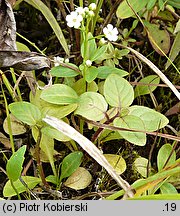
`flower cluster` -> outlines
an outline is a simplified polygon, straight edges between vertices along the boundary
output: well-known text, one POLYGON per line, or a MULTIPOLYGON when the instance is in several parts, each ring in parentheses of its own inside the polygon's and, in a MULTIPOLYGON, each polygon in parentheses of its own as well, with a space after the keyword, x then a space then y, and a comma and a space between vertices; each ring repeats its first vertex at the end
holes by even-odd
POLYGON ((68 63, 69 61, 69 59, 65 59, 61 57, 57 56, 58 57, 54 57, 54 65, 55 67, 60 65, 62 63, 68 63))
MULTIPOLYGON (((95 16, 94 15, 94 10, 96 10, 96 4, 94 3, 92 3, 88 6, 90 7, 78 7, 68 15, 66 17, 67 25, 72 28, 73 27, 77 29, 81 27, 81 24, 84 18, 91 17, 95 16)), ((114 28, 112 24, 108 24, 107 27, 103 28, 103 32, 105 37, 110 41, 117 41, 118 37, 118 31, 116 27, 114 28)), ((102 45, 107 42, 102 38, 102 41, 101 39, 100 44, 102 44, 102 45)))
POLYGON ((94 16, 94 12, 92 11, 96 10, 96 4, 94 3, 92 3, 88 6, 90 7, 80 7, 76 8, 76 10, 71 12, 70 14, 66 16, 67 25, 72 28, 73 27, 77 29, 81 26, 81 22, 82 22, 84 17, 88 16, 92 17, 94 16))

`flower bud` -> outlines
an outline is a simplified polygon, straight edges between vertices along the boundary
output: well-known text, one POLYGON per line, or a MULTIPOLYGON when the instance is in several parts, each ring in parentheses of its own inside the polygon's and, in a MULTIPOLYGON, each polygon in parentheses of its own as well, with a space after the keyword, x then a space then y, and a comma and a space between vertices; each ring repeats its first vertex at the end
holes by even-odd
POLYGON ((93 11, 96 10, 96 4, 95 3, 92 3, 89 5, 89 9, 93 11))
POLYGON ((92 65, 92 61, 90 60, 86 60, 85 64, 86 62, 86 66, 90 67, 92 65))

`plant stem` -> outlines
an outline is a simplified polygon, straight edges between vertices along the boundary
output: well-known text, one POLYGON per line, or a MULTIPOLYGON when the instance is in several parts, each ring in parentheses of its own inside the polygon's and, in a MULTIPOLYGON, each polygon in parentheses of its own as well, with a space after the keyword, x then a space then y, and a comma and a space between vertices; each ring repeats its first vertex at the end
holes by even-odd
POLYGON ((15 192, 16 192, 18 199, 19 200, 21 200, 21 198, 19 194, 19 193, 14 185, 13 181, 11 179, 10 181, 11 185, 15 192))
MULTIPOLYGON (((12 68, 10 68, 11 72, 12 78, 15 84, 16 84, 17 81, 16 78, 14 71, 14 69, 12 68)), ((22 100, 21 94, 18 84, 17 86, 17 91, 18 97, 20 100, 21 102, 22 100)))
POLYGON ((8 129, 10 138, 10 142, 13 154, 15 151, 14 142, 12 132, 11 123, 9 111, 8 106, 7 99, 6 98, 2 84, 1 82, 2 95, 3 94, 5 105, 6 113, 7 117, 8 129))
POLYGON ((93 35, 94 31, 97 20, 99 12, 103 4, 104 0, 99 0, 97 6, 95 13, 95 15, 92 21, 92 23, 90 31, 93 35))
POLYGON ((40 159, 40 143, 42 135, 41 131, 38 127, 39 134, 37 140, 35 149, 36 157, 37 165, 41 179, 44 186, 48 188, 49 186, 45 178, 44 172, 43 170, 42 163, 40 159))
POLYGON ((3 72, 0 70, 0 74, 2 78, 3 82, 8 90, 9 93, 14 101, 18 101, 17 100, 14 94, 13 89, 9 81, 3 72))
POLYGON ((42 51, 35 45, 36 44, 32 42, 20 34, 16 32, 17 35, 26 41, 32 46, 40 53, 43 55, 46 55, 42 52, 44 51, 42 51))

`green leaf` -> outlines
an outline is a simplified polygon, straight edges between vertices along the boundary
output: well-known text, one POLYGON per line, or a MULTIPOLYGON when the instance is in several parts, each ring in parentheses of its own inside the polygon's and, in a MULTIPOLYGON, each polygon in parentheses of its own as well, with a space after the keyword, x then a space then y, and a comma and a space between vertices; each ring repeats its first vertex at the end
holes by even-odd
MULTIPOLYGON (((74 77, 78 75, 79 75, 79 71, 78 73, 77 70, 74 70, 70 68, 63 66, 60 65, 60 66, 53 67, 50 72, 52 76, 59 77, 74 77)), ((68 65, 74 68, 74 69, 78 69, 79 68, 75 65, 70 63, 66 64, 68 65)))
POLYGON ((17 49, 19 51, 23 51, 30 52, 30 49, 24 44, 16 41, 17 49))
MULTIPOLYGON (((179 0, 168 0, 168 2, 167 3, 172 6, 178 9, 180 9, 180 5, 179 0)), ((166 0, 162 0, 165 2, 166 2, 166 0)))
MULTIPOLYGON (((144 131, 144 125, 141 119, 137 117, 132 115, 128 115, 121 118, 116 118, 113 123, 114 125, 114 126, 127 129, 141 130, 144 131)), ((144 146, 146 143, 146 134, 142 132, 139 132, 123 131, 124 130, 120 131, 120 130, 118 131, 122 137, 131 143, 132 143, 139 146, 144 146)))
POLYGON ((28 102, 22 101, 24 102, 15 102, 10 104, 9 107, 9 108, 11 112, 16 118, 24 123, 25 123, 31 126, 36 124, 40 119, 41 121, 41 113, 39 109, 34 105, 28 102))
MULTIPOLYGON (((41 182, 41 179, 36 177, 30 176, 22 176, 23 181, 28 185, 26 186, 30 189, 33 189, 35 186, 41 182)), ((11 181, 7 181, 3 189, 3 196, 6 197, 11 197, 17 195, 13 188, 12 187, 11 183, 9 182, 11 181)), ((24 192, 29 190, 23 185, 19 179, 17 181, 13 182, 14 185, 19 194, 23 192, 24 192)))
POLYGON ((170 200, 180 200, 180 194, 155 194, 151 195, 146 195, 138 197, 129 198, 128 200, 167 200, 165 201, 170 200))
POLYGON ((100 66, 102 67, 98 67, 98 73, 97 78, 104 79, 105 79, 109 76, 108 75, 112 74, 116 74, 120 76, 120 77, 124 77, 124 76, 128 75, 128 72, 124 71, 124 70, 113 67, 105 66, 100 66))
POLYGON ((64 158, 62 162, 61 169, 60 182, 61 182, 63 178, 69 177, 72 173, 74 173, 79 166, 80 166, 82 157, 83 155, 83 153, 79 151, 77 151, 72 153, 71 153, 64 158))
POLYGON ((154 91, 157 87, 158 86, 154 86, 150 84, 155 84, 157 84, 155 85, 159 84, 160 80, 159 76, 154 75, 150 75, 146 77, 141 79, 139 82, 141 84, 143 85, 141 85, 137 85, 135 88, 135 92, 134 90, 135 96, 136 97, 143 95, 149 94, 154 91), (149 84, 151 85, 147 86, 149 85, 144 85, 142 84, 149 84))
POLYGON ((167 30, 163 30, 159 29, 159 26, 155 24, 150 23, 146 21, 144 21, 144 23, 147 28, 149 32, 148 37, 150 42, 152 46, 155 50, 155 51, 161 55, 165 55, 160 51, 162 50, 166 55, 169 51, 170 47, 170 36, 167 30))
MULTIPOLYGON (((178 32, 175 38, 170 51, 169 56, 170 60, 173 62, 178 55, 179 55, 180 51, 180 32, 178 32)), ((166 70, 171 64, 171 62, 168 60, 165 66, 166 70)), ((180 24, 180 21, 179 22, 180 24)))
POLYGON ((169 120, 162 114, 154 110, 147 107, 135 105, 130 107, 129 108, 129 115, 131 115, 139 117, 143 122, 145 127, 145 130, 149 132, 155 131, 164 127, 169 123, 169 120))
POLYGON ((58 184, 58 180, 56 176, 52 175, 50 175, 46 177, 46 181, 49 182, 50 182, 56 185, 58 184))
POLYGON ((98 138, 98 141, 99 139, 101 143, 104 143, 108 141, 117 140, 122 139, 122 136, 117 132, 119 131, 115 131, 104 129, 98 138))
POLYGON ((134 93, 133 88, 129 83, 128 81, 115 74, 110 74, 105 81, 104 86, 104 95, 106 99, 110 106, 117 107, 121 108, 130 106, 134 99, 134 93))
MULTIPOLYGON (((167 161, 167 160, 169 157, 173 149, 173 147, 169 144, 164 144, 160 149, 158 153, 157 160, 157 164, 159 172, 160 171, 164 168, 164 166, 167 161)), ((169 166, 174 163, 176 159, 176 154, 174 150, 173 153, 170 158, 167 164, 165 165, 168 166, 169 166)))
POLYGON ((53 116, 60 119, 63 118, 71 113, 77 108, 77 104, 71 104, 62 106, 60 105, 53 104, 49 104, 43 108, 42 109, 41 111, 43 116, 47 115, 52 116, 53 116))
POLYGON ((136 171, 140 173, 142 177, 146 178, 147 176, 147 171, 148 159, 147 159, 143 157, 138 157, 134 162, 134 164, 133 164, 136 171))
POLYGON ((98 68, 94 67, 96 66, 90 66, 92 67, 88 67, 85 72, 85 80, 89 83, 91 83, 95 78, 96 80, 96 78, 98 74, 98 68))
POLYGON ((26 2, 34 7, 40 11, 41 11, 41 12, 44 16, 52 28, 59 41, 67 55, 68 57, 70 53, 69 54, 69 49, 65 38, 59 25, 52 13, 50 9, 41 1, 37 0, 25 0, 25 2, 26 2))
POLYGON ((82 167, 78 167, 76 171, 68 178, 64 184, 67 187, 77 190, 85 189, 86 187, 90 185, 92 178, 91 173, 90 175, 89 171, 82 167))
POLYGON ((94 53, 93 52, 89 59, 93 62, 94 61, 96 61, 100 56, 101 58, 101 54, 102 55, 106 52, 107 48, 107 46, 105 45, 97 49, 96 50, 94 53))
MULTIPOLYGON (((26 132, 26 128, 24 124, 11 114, 8 116, 10 116, 10 120, 11 124, 12 135, 18 135, 22 134, 26 132)), ((10 134, 9 131, 8 127, 8 123, 7 116, 3 123, 3 127, 4 131, 8 134, 10 134)))
POLYGON ((26 150, 26 146, 25 145, 20 148, 14 153, 13 154, 8 161, 6 166, 6 170, 8 177, 11 181, 16 181, 21 175, 22 169, 23 169, 22 165, 24 161, 24 155, 26 150))
MULTIPOLYGON (((176 26, 174 30, 174 34, 179 33, 180 31, 180 18, 176 24, 176 26)), ((176 37, 177 39, 177 34, 176 37)))
POLYGON ((87 84, 87 91, 92 92, 97 92, 98 90, 98 86, 95 81, 93 81, 87 84))
POLYGON ((75 103, 77 103, 78 96, 76 92, 70 87, 64 84, 55 84, 50 87, 42 91, 41 96, 42 99, 50 103, 54 104, 65 105, 75 103))
POLYGON ((136 12, 138 12, 144 8, 148 2, 150 0, 128 0, 128 1, 133 9, 131 9, 127 3, 126 0, 124 0, 119 6, 116 12, 117 17, 121 19, 129 18, 130 17, 134 15, 134 14, 133 10, 136 12))
POLYGON ((115 170, 118 175, 122 174, 126 169, 126 163, 124 159, 123 160, 122 156, 113 154, 104 154, 104 156, 110 164, 115 170))
POLYGON ((107 109, 108 106, 104 98, 101 94, 94 92, 86 92, 81 95, 80 94, 79 100, 78 107, 75 112, 76 115, 80 115, 86 118, 91 120, 98 121, 104 118, 105 117, 105 113, 107 109))
POLYGON ((82 79, 79 79, 74 83, 73 88, 76 92, 79 96, 80 95, 85 92, 86 92, 86 82, 84 78, 80 78, 82 79))
POLYGON ((149 1, 148 1, 147 5, 146 9, 147 7, 147 10, 151 10, 154 6, 157 0, 151 0, 149 1))
POLYGON ((91 56, 95 54, 93 53, 95 53, 97 49, 97 45, 96 44, 95 39, 92 34, 92 33, 89 32, 88 35, 88 39, 86 43, 87 43, 87 47, 84 46, 85 42, 85 41, 82 42, 81 47, 81 54, 83 58, 90 59, 91 56), (86 56, 83 55, 86 54, 86 56))
POLYGON ((72 139, 70 138, 57 130, 56 129, 49 126, 45 126, 47 127, 43 127, 41 130, 43 134, 59 141, 67 142, 68 141, 72 139))
POLYGON ((165 182, 160 188, 161 193, 164 194, 178 194, 178 192, 175 187, 171 184, 167 182, 165 182))
POLYGON ((89 33, 88 31, 88 50, 87 48, 86 52, 89 52, 88 57, 88 59, 92 59, 91 58, 97 50, 97 47, 95 39, 90 31, 89 33))

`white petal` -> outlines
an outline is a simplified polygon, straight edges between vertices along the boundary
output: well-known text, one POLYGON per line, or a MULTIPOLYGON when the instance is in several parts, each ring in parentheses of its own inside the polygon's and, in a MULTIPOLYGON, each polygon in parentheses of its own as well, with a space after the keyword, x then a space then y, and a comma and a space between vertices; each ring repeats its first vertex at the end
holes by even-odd
POLYGON ((75 24, 71 21, 69 22, 67 22, 67 24, 69 27, 73 27, 74 25, 75 24))
POLYGON ((80 22, 76 22, 75 24, 74 22, 74 28, 79 28, 81 24, 80 22))
POLYGON ((108 30, 111 30, 109 31, 113 30, 113 25, 112 24, 108 24, 107 26, 108 30))

